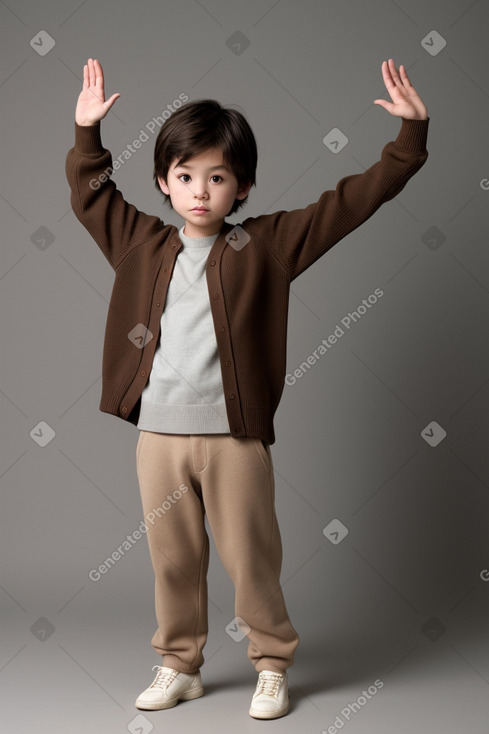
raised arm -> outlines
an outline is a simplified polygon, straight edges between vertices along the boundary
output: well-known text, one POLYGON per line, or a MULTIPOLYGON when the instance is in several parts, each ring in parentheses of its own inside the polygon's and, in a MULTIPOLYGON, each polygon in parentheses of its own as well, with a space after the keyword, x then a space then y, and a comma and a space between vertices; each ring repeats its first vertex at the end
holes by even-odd
POLYGON ((118 92, 105 101, 103 70, 98 60, 89 59, 83 71, 83 87, 78 99, 75 114, 75 145, 67 153, 65 171, 71 190, 70 202, 74 213, 96 242, 110 264, 115 269, 131 248, 149 239, 165 226, 159 217, 147 215, 125 200, 111 178, 114 169, 111 153, 101 145, 100 123, 119 96, 118 92))
MULTIPOLYGON (((335 244, 365 221, 384 203, 396 196, 405 186, 409 180, 424 164, 428 156, 426 145, 429 122, 426 107, 410 82, 402 64, 400 77, 396 70, 393 60, 389 58, 389 65, 384 60, 382 67, 384 81, 393 101, 374 100, 393 115, 402 117, 402 124, 396 140, 387 143, 382 150, 380 159, 362 173, 355 174, 341 178, 334 189, 324 191, 317 201, 302 209, 277 212, 259 217, 255 220, 260 226, 261 235, 267 242, 268 249, 272 251, 293 280, 335 244)), ((243 227, 250 230, 251 237, 255 224, 251 219, 243 223, 243 227)))

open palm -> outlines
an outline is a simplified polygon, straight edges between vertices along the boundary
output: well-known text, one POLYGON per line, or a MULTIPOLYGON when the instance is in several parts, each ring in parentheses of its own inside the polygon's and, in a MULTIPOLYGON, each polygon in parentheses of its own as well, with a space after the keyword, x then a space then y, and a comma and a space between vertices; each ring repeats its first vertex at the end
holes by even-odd
POLYGON ((83 70, 83 87, 78 99, 75 114, 75 120, 78 124, 83 126, 92 125, 106 116, 109 110, 120 94, 115 92, 106 102, 105 98, 103 70, 98 60, 89 58, 83 70))
POLYGON ((404 66, 401 64, 399 68, 400 74, 397 71, 393 59, 389 59, 389 62, 383 61, 382 66, 382 72, 385 85, 391 97, 392 102, 388 102, 382 99, 378 99, 374 100, 374 104, 378 104, 384 107, 390 114, 408 119, 427 119, 428 116, 426 107, 410 82, 404 66))

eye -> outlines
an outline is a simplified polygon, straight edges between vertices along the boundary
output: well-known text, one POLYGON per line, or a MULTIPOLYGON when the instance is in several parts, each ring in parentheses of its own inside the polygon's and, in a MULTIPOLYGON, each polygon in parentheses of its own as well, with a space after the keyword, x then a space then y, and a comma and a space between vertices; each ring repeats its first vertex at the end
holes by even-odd
MULTIPOLYGON (((181 181, 183 177, 186 177, 187 179, 191 179, 190 178, 189 174, 181 174, 179 177, 179 178, 181 181)), ((188 180, 184 180, 183 183, 187 183, 189 182, 188 180)))
MULTIPOLYGON (((214 179, 218 179, 223 180, 221 176, 219 175, 214 175, 210 178, 214 179)), ((213 181, 214 183, 218 183, 219 182, 213 181)))

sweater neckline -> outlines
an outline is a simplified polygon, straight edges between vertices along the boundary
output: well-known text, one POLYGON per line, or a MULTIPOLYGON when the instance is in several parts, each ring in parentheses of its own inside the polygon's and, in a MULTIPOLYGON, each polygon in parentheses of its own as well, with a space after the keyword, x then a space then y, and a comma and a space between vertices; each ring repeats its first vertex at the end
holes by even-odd
POLYGON ((215 234, 209 236, 197 237, 190 237, 183 233, 185 225, 183 225, 179 230, 179 236, 184 246, 190 248, 196 248, 211 247, 219 235, 219 232, 215 234))

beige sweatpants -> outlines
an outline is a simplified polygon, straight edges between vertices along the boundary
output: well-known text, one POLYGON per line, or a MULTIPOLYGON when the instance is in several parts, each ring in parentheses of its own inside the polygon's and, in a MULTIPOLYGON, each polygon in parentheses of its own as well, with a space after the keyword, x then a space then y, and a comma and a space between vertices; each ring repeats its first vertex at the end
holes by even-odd
POLYGON ((158 627, 151 641, 153 648, 164 657, 162 664, 186 673, 197 673, 204 661, 203 651, 208 632, 207 574, 209 559, 209 538, 203 521, 206 514, 218 554, 235 587, 235 616, 241 618, 237 626, 249 638, 248 657, 258 672, 265 669, 283 672, 291 665, 300 639, 289 619, 279 579, 282 561, 282 544, 275 511, 275 487, 270 447, 257 438, 235 438, 230 434, 169 434, 141 430, 136 448, 137 470, 150 554, 155 576, 155 608, 158 627))

